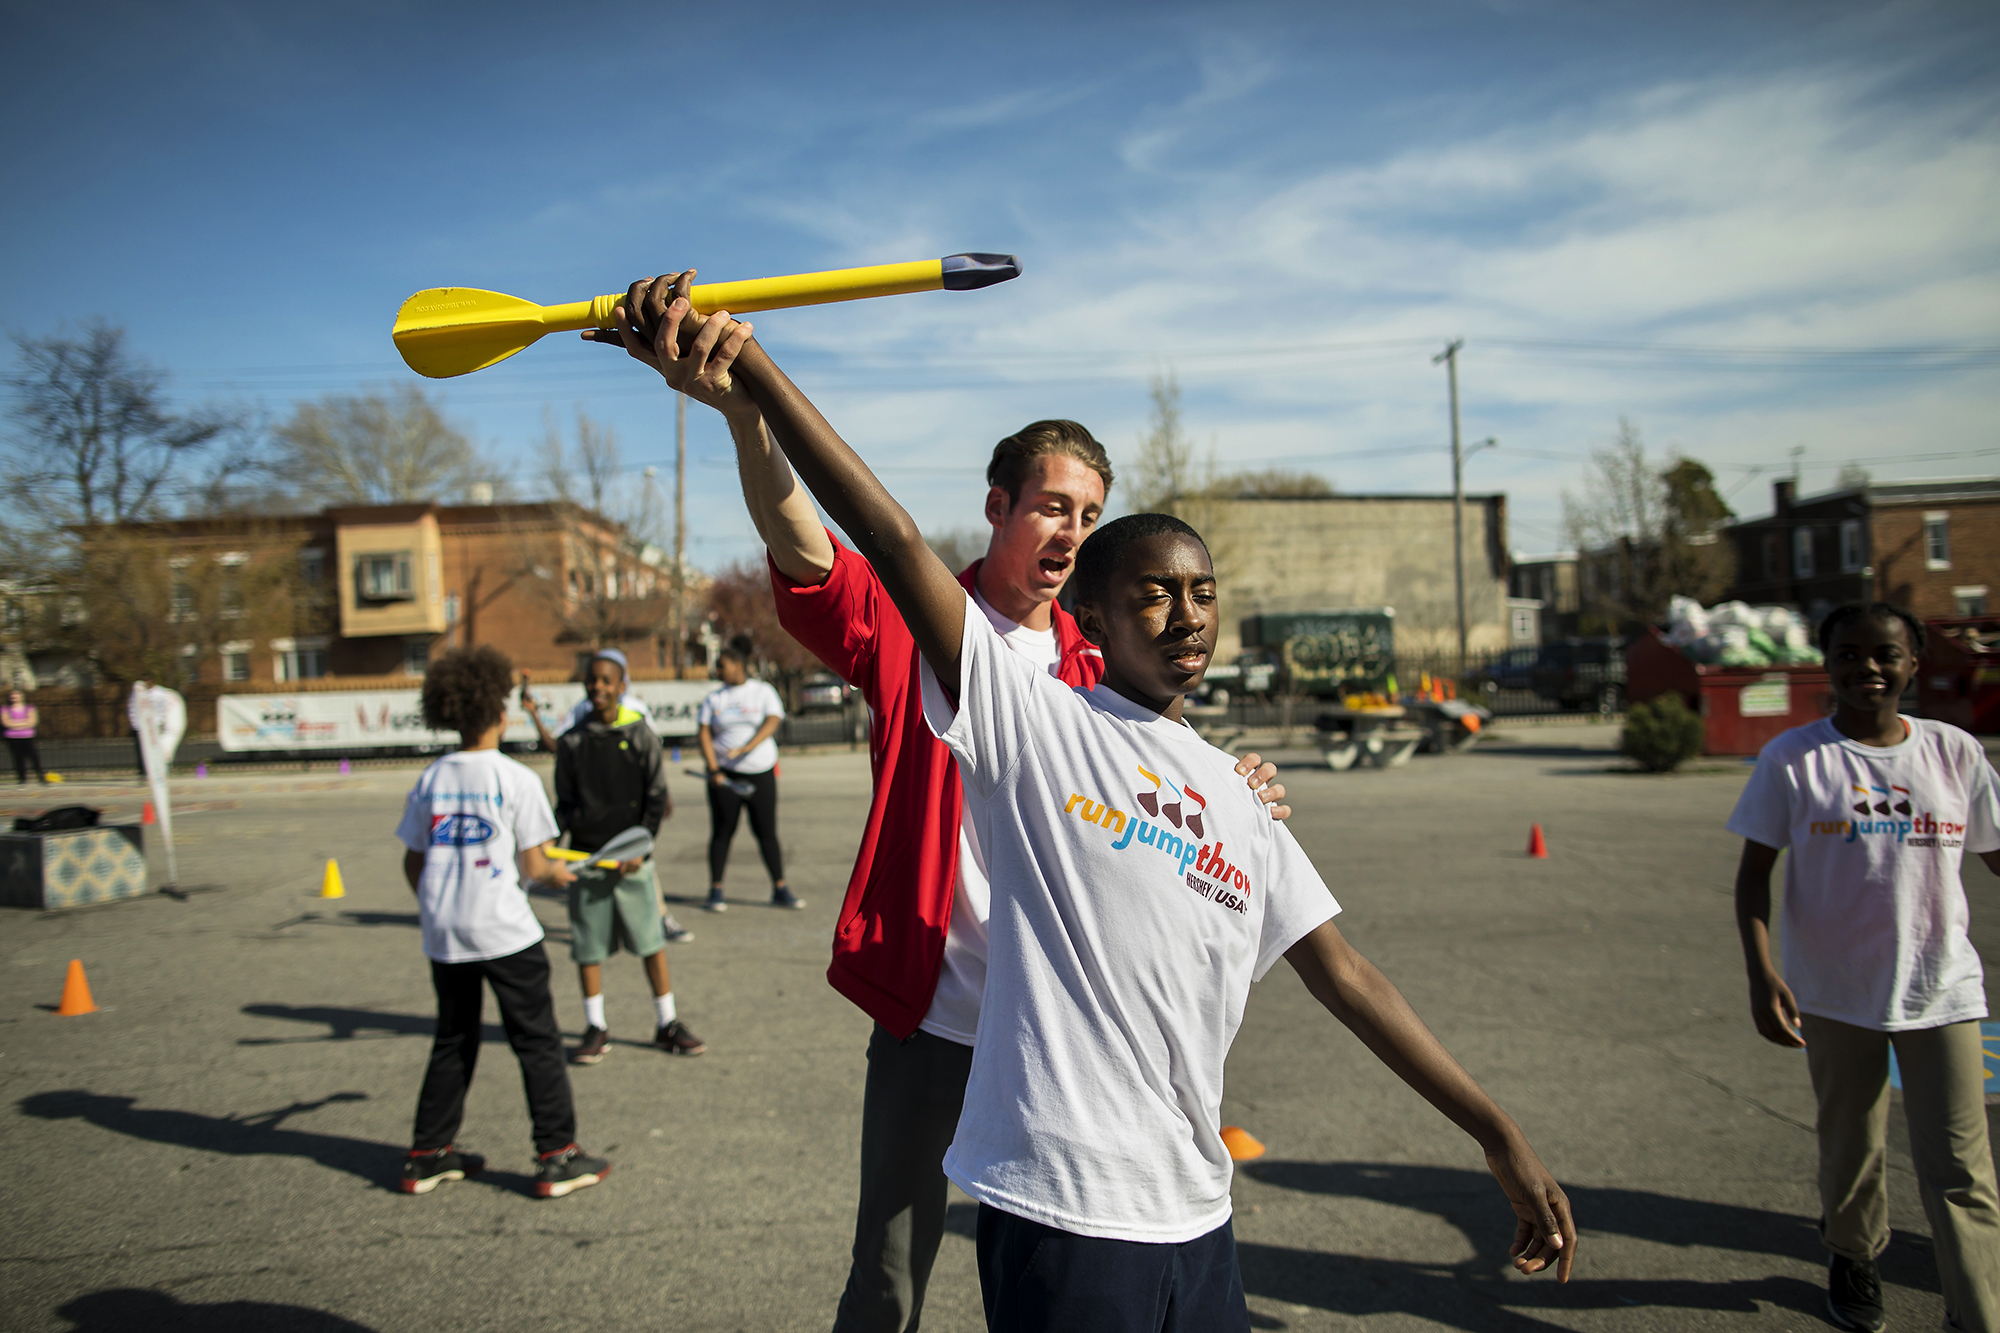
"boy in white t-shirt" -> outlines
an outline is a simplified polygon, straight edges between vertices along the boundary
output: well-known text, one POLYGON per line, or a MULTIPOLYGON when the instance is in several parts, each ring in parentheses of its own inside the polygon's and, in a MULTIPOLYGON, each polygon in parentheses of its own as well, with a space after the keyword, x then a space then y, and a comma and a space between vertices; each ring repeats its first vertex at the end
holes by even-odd
POLYGON ((1566 1199, 1521 1132, 1431 1035, 1393 986, 1346 942, 1330 920, 1339 909, 1301 851, 1235 775, 1235 759, 1203 743, 1181 719, 1183 697, 1205 673, 1220 624, 1208 552, 1192 528, 1166 515, 1135 515, 1101 527, 1080 547, 1073 579, 1078 624, 1106 658, 1102 685, 1073 690, 1005 650, 987 619, 924 541, 917 525, 740 325, 721 314, 686 324, 686 276, 635 286, 628 300, 657 335, 646 350, 621 307, 621 333, 683 378, 743 376, 800 478, 871 562, 915 639, 928 670, 924 707, 956 755, 991 890, 988 966, 971 1076, 946 1171, 979 1201, 978 1258, 989 1329, 1208 1332, 1250 1327, 1229 1219, 1231 1162, 1218 1134, 1223 1063, 1253 982, 1282 955, 1315 995, 1401 1076, 1479 1141, 1517 1216, 1514 1262, 1525 1273, 1555 1265, 1566 1280, 1577 1242, 1566 1199))
POLYGON ((719 654, 716 668, 723 685, 705 697, 697 710, 698 738, 706 767, 711 830, 708 854, 711 881, 706 904, 709 911, 726 911, 723 884, 729 850, 743 810, 748 810, 751 828, 772 883, 772 905, 789 909, 802 909, 807 905, 788 888, 777 824, 776 732, 785 715, 781 698, 768 683, 750 677, 751 640, 739 634, 719 654))
POLYGON ((609 1171, 608 1161, 585 1154, 575 1141, 575 1114, 550 987, 542 929, 527 898, 521 875, 562 888, 575 877, 546 853, 559 831, 539 777, 498 750, 512 678, 511 663, 493 647, 451 651, 429 666, 422 688, 423 720, 433 730, 457 730, 463 745, 429 765, 409 794, 397 835, 405 846, 404 875, 418 898, 423 940, 438 1001, 437 1031, 416 1114, 413 1146, 405 1161, 400 1189, 417 1194, 481 1171, 485 1160, 453 1146, 481 1044, 483 986, 491 986, 527 1092, 537 1159, 536 1196, 555 1198, 599 1182, 609 1171))
POLYGON ((1830 1253, 1828 1307, 1839 1327, 1869 1330, 1885 1327, 1875 1258, 1889 1243, 1886 1180, 1889 1051, 1897 1052, 1919 1188, 1933 1238, 1950 1328, 1974 1333, 2000 1330, 2000 1219, 1984 1104, 1980 1019, 1987 1015, 1981 963, 1968 935, 1968 909, 1959 869, 1967 849, 2000 873, 2000 786, 1979 742, 1954 726, 1900 716, 1897 703, 1920 661, 1924 630, 1912 616, 1885 603, 1842 605, 1822 620, 1819 635, 1837 706, 1832 717, 1785 732, 1767 744, 1726 827, 1746 839, 1734 891, 1756 1026, 1775 1045, 1806 1049, 1818 1107, 1822 1239, 1830 1253), (1770 875, 1780 848, 1788 848, 1783 915, 1784 974, 1772 963, 1769 940, 1770 875))

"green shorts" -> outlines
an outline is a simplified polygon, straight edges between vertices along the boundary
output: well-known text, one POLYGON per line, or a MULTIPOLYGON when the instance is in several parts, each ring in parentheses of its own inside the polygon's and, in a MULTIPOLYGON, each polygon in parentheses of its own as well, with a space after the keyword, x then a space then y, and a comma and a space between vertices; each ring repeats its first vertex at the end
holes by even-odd
POLYGON ((571 929, 572 961, 580 965, 598 964, 622 947, 642 958, 658 953, 665 945, 664 928, 652 861, 648 858, 634 874, 620 876, 614 871, 584 869, 568 889, 568 913, 571 929))

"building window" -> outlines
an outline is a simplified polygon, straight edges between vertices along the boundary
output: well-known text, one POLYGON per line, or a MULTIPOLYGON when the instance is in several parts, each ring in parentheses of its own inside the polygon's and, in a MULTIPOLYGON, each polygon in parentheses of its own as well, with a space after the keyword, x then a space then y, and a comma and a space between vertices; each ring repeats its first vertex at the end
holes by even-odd
POLYGON ((1983 585, 1956 587, 1952 589, 1957 617, 1978 617, 1987 615, 1987 587, 1983 585))
POLYGON ((272 640, 274 678, 281 682, 324 678, 329 675, 328 660, 328 639, 323 636, 293 640, 288 638, 272 640))
POLYGON ((404 672, 409 675, 422 676, 427 672, 429 661, 429 639, 412 639, 404 641, 404 672))
POLYGON ((1793 536, 1793 563, 1794 577, 1800 579, 1808 579, 1813 577, 1815 573, 1813 529, 1801 527, 1795 530, 1793 536))
POLYGON ((170 623, 179 623, 191 621, 195 618, 195 602, 192 587, 177 578, 172 585, 168 618, 170 623))
POLYGON ((410 556, 406 551, 361 555, 355 560, 355 586, 358 599, 373 601, 406 600, 413 597, 410 556))
POLYGON ((1783 578, 1781 537, 1775 533, 1767 533, 1763 541, 1763 572, 1766 580, 1777 581, 1783 578))
POLYGON ((240 578, 236 568, 230 567, 223 570, 220 594, 220 614, 223 619, 241 619, 244 614, 244 604, 240 578))
POLYGON ((321 548, 303 548, 299 553, 301 582, 308 588, 316 588, 324 584, 326 568, 325 551, 321 548))
POLYGON ((1840 567, 1843 572, 1856 572, 1866 564, 1862 536, 1862 523, 1858 520, 1846 520, 1841 523, 1839 529, 1840 567))
POLYGON ((248 682, 251 678, 250 657, 248 651, 243 649, 232 650, 233 645, 226 645, 221 655, 223 678, 225 682, 248 682))
POLYGON ((1950 554, 1948 524, 1948 514, 1943 512, 1925 513, 1923 520, 1923 541, 1927 568, 1931 570, 1950 569, 1950 554))

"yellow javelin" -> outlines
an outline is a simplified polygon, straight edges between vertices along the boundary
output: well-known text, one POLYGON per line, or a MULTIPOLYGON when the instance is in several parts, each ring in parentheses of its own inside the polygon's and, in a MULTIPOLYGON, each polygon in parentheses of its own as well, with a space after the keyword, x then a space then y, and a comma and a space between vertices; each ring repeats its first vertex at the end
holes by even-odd
MULTIPOLYGON (((516 354, 549 332, 616 328, 613 310, 626 299, 623 292, 578 302, 543 307, 510 295, 464 287, 445 287, 417 292, 400 307, 392 331, 398 350, 411 369, 429 378, 448 378, 483 369, 516 354)), ((1021 269, 1013 256, 972 252, 931 260, 692 286, 689 298, 697 311, 727 310, 734 314, 932 290, 971 290, 1016 278, 1021 269)))

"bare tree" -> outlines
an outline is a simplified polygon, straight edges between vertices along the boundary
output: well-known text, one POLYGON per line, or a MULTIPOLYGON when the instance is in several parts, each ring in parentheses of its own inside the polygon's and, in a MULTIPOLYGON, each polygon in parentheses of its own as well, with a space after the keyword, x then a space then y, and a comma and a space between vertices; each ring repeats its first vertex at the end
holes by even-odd
POLYGON ((1331 481, 1309 471, 1286 469, 1265 469, 1232 473, 1216 479, 1208 488, 1215 497, 1225 499, 1322 498, 1334 496, 1337 490, 1331 481))
POLYGON ((1176 374, 1170 369, 1152 376, 1149 386, 1152 410, 1147 430, 1139 437, 1131 500, 1136 512, 1180 513, 1175 506, 1203 491, 1213 479, 1213 461, 1205 471, 1197 468, 1195 444, 1184 428, 1181 409, 1181 393, 1176 374))
POLYGON ((99 321, 86 325, 79 336, 16 337, 20 365, 3 379, 15 399, 9 410, 16 428, 3 453, 8 479, 15 497, 32 497, 32 510, 18 515, 31 532, 78 524, 117 523, 159 517, 175 505, 204 463, 225 473, 248 458, 239 436, 244 414, 210 406, 179 415, 168 408, 164 374, 130 355, 122 328, 99 321))
POLYGON ((636 479, 624 465, 615 432, 577 409, 573 442, 567 440, 551 414, 546 419, 540 481, 554 502, 555 523, 522 530, 513 577, 535 589, 551 615, 562 624, 562 637, 586 646, 609 646, 652 637, 664 645, 670 640, 679 573, 659 540, 664 524, 664 505, 649 471, 636 479))
POLYGON ((354 395, 333 395, 295 406, 292 416, 274 432, 283 454, 282 467, 302 502, 311 506, 347 504, 364 505, 463 498, 477 483, 504 488, 504 476, 442 412, 422 388, 406 384, 385 392, 354 395))
POLYGON ((1671 596, 1682 595, 1707 603, 1719 596, 1734 576, 1733 560, 1728 545, 1716 539, 1719 529, 1732 515, 1714 488, 1712 473, 1701 463, 1671 454, 1664 469, 1649 460, 1638 427, 1622 417, 1614 444, 1595 452, 1580 497, 1563 492, 1564 529, 1579 554, 1585 619, 1601 629, 1614 632, 1662 619, 1671 596))
POLYGON ((990 530, 961 527, 929 535, 924 539, 936 555, 955 575, 985 555, 990 539, 990 530))

